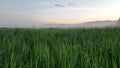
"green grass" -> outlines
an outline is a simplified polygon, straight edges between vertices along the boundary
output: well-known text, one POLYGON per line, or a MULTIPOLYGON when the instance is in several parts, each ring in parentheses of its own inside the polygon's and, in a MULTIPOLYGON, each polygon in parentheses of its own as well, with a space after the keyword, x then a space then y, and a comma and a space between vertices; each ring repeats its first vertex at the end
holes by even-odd
POLYGON ((120 68, 120 29, 118 28, 105 28, 101 29, 0 29, 0 68, 120 68))

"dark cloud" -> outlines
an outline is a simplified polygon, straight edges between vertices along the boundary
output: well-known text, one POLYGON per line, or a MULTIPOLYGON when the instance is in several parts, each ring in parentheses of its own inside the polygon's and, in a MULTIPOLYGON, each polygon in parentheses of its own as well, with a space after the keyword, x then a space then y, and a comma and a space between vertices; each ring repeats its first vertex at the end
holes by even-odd
POLYGON ((76 6, 76 4, 70 3, 65 4, 67 5, 59 4, 55 4, 51 7, 51 5, 49 8, 56 8, 54 7, 60 8, 73 6, 76 6))
POLYGON ((66 5, 71 6, 75 6, 77 4, 69 3, 66 5))
POLYGON ((54 7, 66 7, 64 5, 58 4, 54 4, 54 7))

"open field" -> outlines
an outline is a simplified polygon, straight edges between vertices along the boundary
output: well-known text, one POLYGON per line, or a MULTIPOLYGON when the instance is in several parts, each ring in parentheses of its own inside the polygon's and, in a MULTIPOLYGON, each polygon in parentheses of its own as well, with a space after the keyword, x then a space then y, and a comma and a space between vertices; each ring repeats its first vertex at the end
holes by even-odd
POLYGON ((12 28, 14 29, 0 29, 0 68, 120 68, 120 28, 108 28, 98 29, 100 28, 92 29, 81 29, 77 28, 73 29, 31 29, 16 29, 12 28))

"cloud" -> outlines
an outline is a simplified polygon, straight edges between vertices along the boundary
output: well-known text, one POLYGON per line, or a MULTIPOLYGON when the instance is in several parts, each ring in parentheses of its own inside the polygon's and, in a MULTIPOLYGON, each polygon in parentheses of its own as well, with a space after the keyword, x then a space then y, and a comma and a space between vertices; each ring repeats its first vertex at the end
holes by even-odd
POLYGON ((54 7, 60 7, 58 8, 65 7, 64 5, 60 4, 54 4, 54 7))
POLYGON ((54 4, 54 7, 62 8, 66 7, 75 6, 75 4, 71 3, 69 3, 65 5, 59 4, 54 4))
POLYGON ((76 4, 70 3, 66 4, 69 6, 76 6, 76 4))

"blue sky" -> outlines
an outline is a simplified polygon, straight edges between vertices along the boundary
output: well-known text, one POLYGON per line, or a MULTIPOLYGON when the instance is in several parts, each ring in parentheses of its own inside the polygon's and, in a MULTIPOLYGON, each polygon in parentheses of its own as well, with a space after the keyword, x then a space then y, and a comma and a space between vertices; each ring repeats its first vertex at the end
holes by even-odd
POLYGON ((0 24, 1 26, 10 25, 30 25, 47 24, 45 23, 51 24, 55 23, 56 24, 73 24, 85 22, 89 21, 102 20, 116 20, 120 15, 120 0, 0 0, 0 24))

